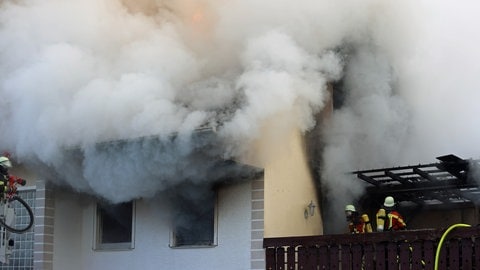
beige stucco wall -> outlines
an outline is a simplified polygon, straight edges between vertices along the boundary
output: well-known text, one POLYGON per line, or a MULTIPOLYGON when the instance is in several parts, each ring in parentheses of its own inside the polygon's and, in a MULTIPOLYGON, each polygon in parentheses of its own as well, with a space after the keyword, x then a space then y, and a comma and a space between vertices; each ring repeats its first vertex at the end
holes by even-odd
POLYGON ((288 142, 282 146, 284 152, 275 159, 270 161, 265 167, 265 237, 308 235, 317 235, 323 233, 318 201, 316 191, 310 171, 307 164, 304 146, 300 132, 292 131, 288 142), (311 200, 316 206, 314 215, 305 219, 304 211, 311 200))
POLYGON ((296 236, 317 235, 323 234, 323 229, 321 216, 319 210, 319 202, 314 182, 307 162, 306 151, 302 133, 297 128, 282 129, 281 131, 272 124, 266 124, 258 140, 253 144, 250 162, 264 169, 265 193, 264 203, 265 207, 264 214, 264 237, 296 236), (312 200, 315 205, 315 215, 305 218, 304 211, 312 200))

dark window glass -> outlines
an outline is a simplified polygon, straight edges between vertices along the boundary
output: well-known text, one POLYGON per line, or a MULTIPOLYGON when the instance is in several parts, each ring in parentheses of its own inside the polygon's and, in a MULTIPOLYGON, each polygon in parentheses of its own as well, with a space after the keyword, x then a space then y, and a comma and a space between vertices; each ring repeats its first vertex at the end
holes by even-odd
POLYGON ((185 199, 185 198, 177 200, 176 214, 174 222, 174 246, 184 246, 207 245, 214 245, 215 227, 215 213, 216 195, 213 191, 208 193, 203 195, 206 195, 200 199, 185 199))
POLYGON ((133 205, 132 201, 127 203, 117 204, 114 205, 110 204, 97 204, 99 238, 98 240, 100 244, 128 243, 132 241, 132 223, 133 205))

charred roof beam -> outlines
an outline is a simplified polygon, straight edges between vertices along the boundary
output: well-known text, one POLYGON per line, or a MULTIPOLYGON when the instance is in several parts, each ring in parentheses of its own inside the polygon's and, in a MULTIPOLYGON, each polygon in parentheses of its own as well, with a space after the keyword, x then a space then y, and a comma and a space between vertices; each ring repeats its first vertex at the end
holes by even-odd
MULTIPOLYGON (((476 205, 480 205, 480 198, 472 193, 472 192, 465 191, 459 190, 455 190, 451 192, 453 192, 458 195, 458 196, 470 201, 476 205)), ((474 190, 477 191, 478 191, 478 189, 474 190)))
POLYGON ((370 177, 365 175, 366 174, 360 173, 359 174, 358 172, 357 177, 373 185, 378 187, 379 185, 379 183, 377 181, 370 177))
POLYGON ((412 185, 412 182, 411 182, 406 179, 402 178, 402 177, 397 175, 391 171, 386 169, 385 174, 386 175, 399 182, 402 184, 410 186, 412 185))
POLYGON ((450 183, 445 185, 441 185, 429 183, 417 183, 407 188, 401 185, 394 185, 386 186, 381 188, 377 188, 373 187, 367 188, 367 192, 375 193, 396 194, 418 192, 438 191, 451 190, 465 188, 476 188, 478 185, 471 184, 458 185, 454 183, 450 183))
MULTIPOLYGON (((387 169, 371 169, 369 170, 365 170, 357 171, 351 172, 355 174, 362 173, 374 173, 383 172, 387 169)), ((429 167, 433 167, 437 165, 439 163, 432 163, 430 164, 422 164, 416 165, 413 167, 421 168, 429 167)), ((402 170, 411 169, 412 167, 413 166, 401 166, 397 167, 389 168, 389 170, 402 170)))
POLYGON ((433 192, 429 194, 428 194, 431 198, 435 199, 445 204, 449 204, 454 203, 449 199, 452 197, 447 194, 441 194, 441 192, 433 192))
POLYGON ((434 176, 433 176, 426 172, 418 168, 413 168, 413 171, 417 174, 421 176, 422 178, 432 181, 438 181, 438 179, 434 176))
POLYGON ((449 154, 451 155, 447 155, 438 157, 436 158, 441 161, 438 165, 437 163, 437 168, 446 171, 455 176, 459 179, 463 181, 467 181, 467 173, 469 169, 468 161, 464 159, 462 159, 452 154, 449 154))
POLYGON ((468 160, 462 159, 454 155, 446 155, 436 158, 441 162, 421 165, 396 167, 358 171, 352 172, 360 179, 370 184, 366 190, 366 195, 373 201, 381 201, 384 196, 394 196, 397 201, 407 201, 419 205, 432 206, 443 205, 447 207, 462 205, 475 204, 480 206, 480 192, 478 184, 473 175, 469 175, 471 171, 477 171, 477 165, 480 171, 480 160, 468 160))

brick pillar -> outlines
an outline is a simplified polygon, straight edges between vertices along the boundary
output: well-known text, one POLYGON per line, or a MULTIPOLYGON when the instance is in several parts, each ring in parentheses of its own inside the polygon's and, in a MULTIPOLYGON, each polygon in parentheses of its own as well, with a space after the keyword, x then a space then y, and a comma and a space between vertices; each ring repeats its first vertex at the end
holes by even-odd
POLYGON ((263 248, 264 226, 264 181, 263 176, 261 179, 253 180, 252 183, 252 196, 251 223, 251 269, 265 269, 265 251, 263 248))
POLYGON ((54 192, 44 180, 36 180, 36 190, 34 236, 34 270, 53 270, 53 249, 54 213, 54 192))

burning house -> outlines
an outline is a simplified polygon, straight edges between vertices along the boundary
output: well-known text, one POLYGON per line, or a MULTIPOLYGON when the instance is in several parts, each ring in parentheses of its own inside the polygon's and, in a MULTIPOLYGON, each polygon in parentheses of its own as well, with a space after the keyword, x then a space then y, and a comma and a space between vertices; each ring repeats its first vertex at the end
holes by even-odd
POLYGON ((345 229, 344 205, 357 201, 369 212, 381 197, 392 191, 411 213, 430 209, 432 224, 416 219, 409 224, 416 228, 459 221, 476 221, 477 210, 470 207, 478 195, 460 157, 460 163, 447 157, 433 168, 417 166, 398 171, 398 164, 427 163, 433 157, 452 152, 461 157, 478 156, 476 142, 480 134, 475 116, 478 112, 478 51, 473 41, 480 35, 476 26, 476 8, 468 5, 406 1, 388 3, 381 1, 299 1, 145 0, 1 1, 0 5, 0 131, 0 149, 11 152, 15 164, 12 172, 28 180, 28 185, 19 192, 36 210, 34 230, 15 236, 16 250, 9 259, 14 269, 111 269, 115 268, 174 269, 264 269, 272 250, 264 247, 264 239, 341 234, 345 229), (452 207, 435 213, 437 205, 452 207))
MULTIPOLYGON (((93 158, 97 158, 94 162, 98 168, 104 168, 111 161, 120 171, 111 171, 118 179, 109 188, 110 199, 104 195, 107 191, 97 189, 95 183, 105 177, 100 170, 98 177, 91 182, 89 191, 79 192, 71 187, 55 183, 54 177, 59 177, 56 171, 37 165, 35 171, 52 178, 47 182, 37 180, 30 188, 35 199, 36 221, 34 229, 30 256, 35 269, 99 269, 119 267, 154 269, 160 263, 166 267, 176 269, 195 267, 199 269, 218 269, 226 265, 241 269, 263 269, 265 265, 263 243, 263 236, 310 235, 322 234, 322 224, 315 184, 306 162, 305 150, 300 133, 293 130, 289 138, 290 143, 278 151, 278 157, 262 168, 243 162, 222 159, 215 150, 219 143, 213 130, 197 130, 189 140, 194 151, 180 153, 184 140, 178 145, 176 136, 164 141, 152 137, 126 141, 115 141, 95 145, 93 158), (123 182, 122 177, 133 178, 131 185, 144 185, 149 188, 140 187, 140 193, 116 202, 112 200, 117 192, 135 187, 115 185, 123 182), (142 172, 131 175, 121 170, 133 162, 142 172), (170 165, 169 159, 178 153, 185 157, 170 165), (170 170, 175 182, 167 178, 164 170, 170 170), (160 186, 152 190, 151 181, 160 186)), ((69 167, 70 175, 81 175, 77 172, 86 166, 88 154, 77 150, 70 150, 65 153, 63 167, 69 167)), ((17 253, 26 251, 16 250, 10 261, 28 269, 19 259, 17 253)), ((26 172, 18 169, 15 173, 21 175, 26 172)), ((30 179, 35 179, 39 176, 29 175, 30 179)), ((258 142, 265 146, 269 142, 258 142)))

